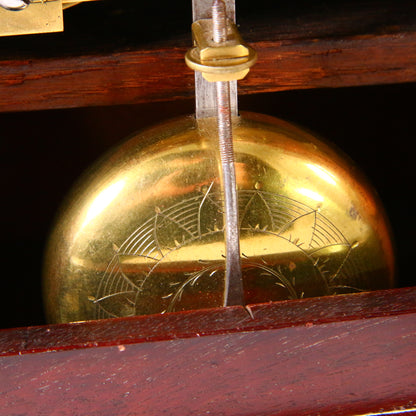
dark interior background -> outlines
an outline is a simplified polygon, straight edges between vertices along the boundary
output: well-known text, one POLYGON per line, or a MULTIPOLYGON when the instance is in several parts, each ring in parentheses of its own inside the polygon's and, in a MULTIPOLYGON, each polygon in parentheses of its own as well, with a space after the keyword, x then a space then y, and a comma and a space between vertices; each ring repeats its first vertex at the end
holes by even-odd
MULTIPOLYGON (((0 114, 1 163, 0 186, 2 196, 1 205, 1 238, 2 269, 0 289, 0 328, 44 324, 41 293, 41 274, 44 246, 56 212, 63 198, 79 175, 106 150, 134 131, 176 116, 193 113, 193 100, 173 102, 167 97, 165 102, 125 106, 88 108, 0 114)), ((240 109, 273 115, 299 124, 332 142, 350 156, 360 166, 378 191, 391 221, 397 250, 398 286, 408 286, 416 284, 411 259, 413 254, 415 226, 411 210, 415 188, 414 147, 414 102, 416 84, 396 84, 391 85, 350 88, 292 91, 244 96, 240 97, 240 109)), ((190 1, 160 2, 134 2, 125 5, 120 1, 105 1, 77 6, 65 12, 65 32, 61 34, 0 38, 0 49, 5 57, 28 56, 49 56, 85 52, 103 52, 118 49, 128 49, 147 42, 168 42, 173 32, 188 36, 191 12, 190 1)), ((316 13, 330 7, 347 7, 351 2, 342 1, 294 2, 287 5, 276 5, 271 12, 286 19, 296 18, 296 13, 316 13)), ((251 16, 270 13, 269 1, 243 2, 237 1, 239 22, 250 22, 251 16)))

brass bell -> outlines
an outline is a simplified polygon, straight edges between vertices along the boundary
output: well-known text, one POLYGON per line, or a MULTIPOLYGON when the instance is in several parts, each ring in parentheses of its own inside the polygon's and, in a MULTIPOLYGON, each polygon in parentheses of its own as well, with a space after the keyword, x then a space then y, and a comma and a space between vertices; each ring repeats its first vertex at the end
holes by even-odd
MULTIPOLYGON (((107 154, 87 172, 66 200, 49 241, 44 270, 44 289, 47 314, 51 322, 64 322, 170 312, 223 306, 225 286, 224 196, 218 152, 216 119, 187 116, 140 132, 107 154)), ((240 256, 245 304, 339 294, 392 287, 394 283, 394 258, 388 222, 376 194, 352 162, 338 151, 303 129, 278 119, 253 113, 244 113, 232 118, 236 184, 238 192, 238 226, 240 234, 240 256)))
MULTIPOLYGON (((224 287, 224 246, 222 200, 216 145, 215 119, 207 119, 200 122, 191 115, 139 133, 108 154, 87 173, 69 196, 50 239, 45 266, 45 296, 49 320, 59 322, 126 316, 221 306, 224 287)), ((257 114, 244 114, 233 119, 237 184, 239 199, 240 240, 245 303, 254 303, 326 295, 392 287, 394 273, 393 251, 386 218, 377 196, 353 164, 344 156, 302 129, 277 119, 257 114)))

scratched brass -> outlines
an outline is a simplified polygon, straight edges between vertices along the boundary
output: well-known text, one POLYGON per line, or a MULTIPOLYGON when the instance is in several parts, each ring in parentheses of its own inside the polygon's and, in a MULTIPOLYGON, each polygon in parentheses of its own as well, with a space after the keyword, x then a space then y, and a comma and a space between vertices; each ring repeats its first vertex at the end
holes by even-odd
MULTIPOLYGON (((222 306, 224 286, 224 252, 222 202, 216 146, 216 124, 213 118, 197 122, 193 117, 186 117, 139 133, 108 154, 87 173, 68 197, 58 218, 47 249, 44 273, 44 295, 49 319, 54 322, 63 322, 157 313, 222 306)), ((352 163, 312 135, 286 122, 253 113, 233 120, 241 236, 241 253, 246 304, 353 292, 393 287, 394 261, 388 224, 376 195, 352 163)))
POLYGON ((63 13, 62 0, 56 0, 54 1, 49 1, 33 3, 23 10, 19 11, 12 11, 4 9, 0 7, 0 36, 5 36, 42 33, 58 32, 63 31, 63 13))
POLYGON ((45 33, 60 32, 64 30, 63 17, 63 10, 81 3, 94 0, 32 0, 28 6, 21 10, 15 11, 10 10, 0 7, 0 36, 7 36, 45 33))

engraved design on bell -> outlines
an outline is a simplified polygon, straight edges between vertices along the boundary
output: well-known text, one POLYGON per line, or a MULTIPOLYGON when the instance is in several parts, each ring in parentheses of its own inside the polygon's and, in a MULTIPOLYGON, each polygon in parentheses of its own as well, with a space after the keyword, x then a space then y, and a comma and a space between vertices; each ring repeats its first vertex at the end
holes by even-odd
MULTIPOLYGON (((100 160, 81 179, 66 200, 50 238, 46 253, 44 273, 44 290, 47 314, 51 321, 64 322, 216 307, 224 304, 224 280, 225 252, 221 179, 218 161, 215 119, 198 121, 193 117, 184 117, 136 134, 100 160)), ((284 121, 261 115, 247 113, 233 119, 236 176, 239 202, 240 246, 245 302, 249 304, 288 299, 388 288, 394 284, 394 259, 388 223, 376 194, 349 160, 313 135, 284 121)))
MULTIPOLYGON (((222 207, 221 193, 211 192, 212 183, 206 192, 181 202, 163 211, 156 207, 156 214, 135 230, 116 251, 100 283, 95 299, 97 319, 143 314, 160 313, 189 309, 191 303, 199 307, 221 306, 224 281, 224 248, 219 243, 223 240, 222 207), (215 250, 205 257, 200 257, 186 266, 175 262, 176 252, 192 244, 195 250, 195 242, 199 242, 205 252, 210 244, 215 250)), ((337 227, 327 218, 308 206, 285 196, 257 190, 239 191, 239 206, 243 277, 247 304, 251 303, 316 296, 363 290, 366 286, 365 276, 361 276, 355 287, 345 284, 348 275, 357 275, 357 268, 349 253, 357 246, 348 242, 337 227), (253 244, 246 246, 245 241, 255 239, 257 234, 269 243, 253 251, 253 244)))

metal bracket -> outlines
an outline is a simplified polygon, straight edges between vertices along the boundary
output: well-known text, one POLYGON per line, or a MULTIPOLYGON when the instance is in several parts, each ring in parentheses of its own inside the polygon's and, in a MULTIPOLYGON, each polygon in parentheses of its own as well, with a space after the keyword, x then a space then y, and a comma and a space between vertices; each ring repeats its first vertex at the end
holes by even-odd
MULTIPOLYGON (((204 79, 201 72, 195 70, 195 111, 197 119, 211 117, 216 117, 217 113, 216 88, 215 83, 210 83, 204 79)), ((212 15, 212 0, 192 0, 193 14, 193 22, 203 19, 211 19, 212 15)), ((237 81, 230 81, 230 96, 231 114, 234 116, 238 116, 237 81)), ((235 23, 235 0, 224 0, 226 7, 228 19, 235 23)))
POLYGON ((212 19, 202 19, 193 23, 192 28, 195 47, 189 50, 185 56, 185 60, 188 66, 196 71, 202 72, 203 78, 209 82, 224 81, 231 81, 243 79, 249 71, 249 68, 256 62, 257 56, 256 52, 249 46, 244 43, 234 23, 226 21, 227 40, 219 44, 213 41, 212 19))
POLYGON ((0 0, 0 36, 6 36, 30 34, 60 32, 64 30, 63 19, 63 10, 79 3, 86 1, 95 1, 93 0, 33 0, 29 1, 17 0, 0 0))

